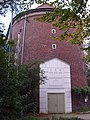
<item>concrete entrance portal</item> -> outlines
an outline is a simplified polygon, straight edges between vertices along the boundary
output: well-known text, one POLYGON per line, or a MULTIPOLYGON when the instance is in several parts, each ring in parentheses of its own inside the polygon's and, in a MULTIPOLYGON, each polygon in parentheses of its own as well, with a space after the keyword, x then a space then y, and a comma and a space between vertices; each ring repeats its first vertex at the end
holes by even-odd
POLYGON ((48 61, 40 65, 41 70, 44 71, 46 78, 45 84, 41 84, 40 87, 40 94, 39 98, 40 102, 39 100, 40 104, 39 102, 40 107, 39 109, 40 113, 65 113, 72 112, 72 108, 71 93, 71 86, 70 69, 70 65, 63 61, 56 58, 53 59, 48 61))

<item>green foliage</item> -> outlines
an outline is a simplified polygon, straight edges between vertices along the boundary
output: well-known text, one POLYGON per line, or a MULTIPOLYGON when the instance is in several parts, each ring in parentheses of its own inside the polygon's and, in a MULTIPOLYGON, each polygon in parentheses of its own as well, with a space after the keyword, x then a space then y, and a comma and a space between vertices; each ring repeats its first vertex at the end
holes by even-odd
POLYGON ((88 36, 90 35, 87 31, 89 29, 90 25, 89 22, 90 24, 89 10, 88 12, 86 8, 87 2, 89 0, 82 1, 84 0, 78 0, 80 1, 74 0, 72 0, 70 3, 69 0, 61 2, 61 1, 59 2, 58 0, 52 3, 52 4, 54 7, 53 11, 50 12, 45 14, 45 15, 39 18, 36 19, 42 22, 48 22, 52 24, 53 26, 57 27, 64 32, 55 38, 53 39, 56 40, 67 40, 65 41, 69 42, 73 44, 76 44, 81 45, 83 43, 84 39, 84 38, 88 37, 87 39, 90 40, 90 39, 88 36))
POLYGON ((36 61, 31 63, 27 65, 19 65, 18 67, 13 64, 14 63, 9 63, 9 66, 8 63, 8 54, 4 49, 3 47, 2 47, 5 43, 2 38, 1 36, 0 38, 0 120, 14 120, 22 116, 28 112, 37 112, 37 101, 36 97, 39 83, 40 81, 40 83, 45 80, 44 79, 43 75, 41 76, 43 77, 39 78, 39 74, 43 74, 39 72, 41 71, 40 70, 39 67, 40 62, 36 62, 36 61))
POLYGON ((20 0, 22 1, 18 0, 2 0, 0 3, 0 14, 2 14, 2 15, 6 13, 8 10, 13 11, 13 13, 18 14, 23 11, 29 10, 31 8, 31 4, 32 5, 35 3, 39 4, 41 3, 45 3, 50 0, 20 0))
MULTIPOLYGON (((5 50, 4 46, 6 46, 6 41, 2 38, 4 37, 3 32, 3 28, 4 27, 0 28, 1 31, 0 36, 0 120, 16 120, 16 119, 21 117, 29 112, 33 112, 33 113, 37 112, 38 108, 37 109, 38 105, 37 97, 39 84, 40 83, 44 82, 45 77, 43 77, 43 71, 40 71, 39 65, 40 63, 39 61, 35 61, 27 65, 23 65, 15 66, 12 61, 8 61, 8 51, 5 50), (41 77, 39 77, 39 74, 41 74, 41 77)), ((13 43, 9 41, 7 44, 10 46, 12 46, 13 43)), ((8 2, 8 5, 10 1, 5 1, 5 6, 7 2, 8 2)), ((12 54, 14 53, 9 53, 12 54)), ((11 54, 10 56, 12 57, 11 54)))
POLYGON ((60 117, 59 120, 83 120, 83 119, 75 117, 70 118, 66 118, 60 117))
POLYGON ((86 54, 85 58, 87 65, 89 61, 90 63, 90 48, 89 44, 90 44, 89 42, 86 48, 84 48, 84 49, 86 53, 86 54))
POLYGON ((0 118, 2 118, 2 120, 6 117, 6 118, 10 120, 10 119, 12 120, 19 117, 25 113, 27 113, 27 111, 26 111, 28 108, 33 110, 29 112, 36 112, 37 110, 37 101, 35 99, 35 93, 37 89, 37 87, 39 83, 39 70, 40 72, 38 65, 40 65, 36 63, 36 62, 31 64, 20 66, 19 65, 18 72, 18 76, 17 73, 17 67, 11 64, 8 68, 7 71, 8 69, 8 73, 7 75, 9 76, 5 76, 4 79, 1 79, 0 77, 0 118))
POLYGON ((7 55, 6 51, 2 48, 3 43, 4 45, 4 41, 1 34, 0 39, 0 79, 4 79, 3 80, 6 78, 7 74, 8 63, 7 59, 7 55))
POLYGON ((82 107, 79 109, 77 110, 83 113, 84 112, 85 113, 86 111, 86 113, 90 112, 90 107, 86 106, 88 107, 82 107))
POLYGON ((84 95, 82 94, 86 95, 90 94, 90 87, 83 87, 81 88, 72 88, 72 92, 76 93, 77 94, 81 94, 84 95))
POLYGON ((56 118, 58 117, 53 116, 50 118, 40 118, 30 116, 26 117, 22 119, 19 120, 83 120, 83 119, 75 117, 70 118, 64 117, 56 118))
POLYGON ((90 87, 90 69, 87 69, 86 73, 87 77, 88 86, 90 87))
MULTIPOLYGON (((5 29, 5 28, 4 24, 0 22, 0 37, 5 37, 4 36, 3 32, 5 29)), ((1 39, 2 38, 0 38, 0 39, 1 39)))

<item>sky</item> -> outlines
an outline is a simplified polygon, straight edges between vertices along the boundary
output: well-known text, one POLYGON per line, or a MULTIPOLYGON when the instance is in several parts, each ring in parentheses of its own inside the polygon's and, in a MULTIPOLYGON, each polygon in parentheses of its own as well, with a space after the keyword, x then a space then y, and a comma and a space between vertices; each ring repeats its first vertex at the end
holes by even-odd
MULTIPOLYGON (((5 30, 6 28, 5 33, 6 34, 11 20, 11 14, 12 13, 8 12, 5 17, 1 16, 0 17, 0 22, 4 23, 5 25, 5 30)), ((41 4, 37 5, 39 4, 36 4, 32 5, 31 9, 33 9, 39 6, 41 4)), ((90 0, 88 0, 88 5, 90 5, 90 0)), ((90 10, 90 6, 88 6, 89 11, 90 10)), ((56 0, 50 0, 51 2, 56 0)), ((2 0, 0 0, 1 3, 2 0)))
MULTIPOLYGON (((4 23, 5 27, 5 32, 4 30, 5 34, 6 34, 9 27, 9 26, 11 19, 11 14, 12 13, 8 12, 5 17, 4 17, 0 15, 0 22, 3 23, 4 23)), ((40 4, 33 3, 35 4, 31 6, 31 9, 33 9, 37 8, 40 4)), ((54 0, 50 0, 50 2, 56 1, 54 0)), ((3 0, 0 0, 1 3, 3 0)))
MULTIPOLYGON (((11 13, 9 11, 5 16, 5 17, 0 15, 0 22, 3 23, 4 23, 5 27, 5 34, 6 34, 9 27, 9 26, 11 19, 11 13)), ((31 9, 33 9, 39 6, 40 5, 38 4, 39 5, 35 4, 33 5, 32 5, 31 9)), ((0 1, 1 1, 2 0, 0 0, 0 1)))

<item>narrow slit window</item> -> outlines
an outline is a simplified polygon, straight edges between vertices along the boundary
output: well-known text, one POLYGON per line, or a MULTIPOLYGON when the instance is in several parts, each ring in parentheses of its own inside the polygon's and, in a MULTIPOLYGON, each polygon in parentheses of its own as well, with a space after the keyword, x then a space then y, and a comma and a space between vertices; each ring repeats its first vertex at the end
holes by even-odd
POLYGON ((56 49, 56 44, 52 44, 52 49, 56 49))

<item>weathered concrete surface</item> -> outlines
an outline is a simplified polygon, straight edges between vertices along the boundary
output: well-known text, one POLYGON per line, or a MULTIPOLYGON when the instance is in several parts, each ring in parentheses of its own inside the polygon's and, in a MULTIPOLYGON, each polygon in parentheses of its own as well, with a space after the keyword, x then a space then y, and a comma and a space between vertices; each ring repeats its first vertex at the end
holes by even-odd
POLYGON ((76 114, 52 114, 49 116, 54 116, 58 118, 61 117, 68 117, 69 118, 76 117, 86 120, 90 120, 90 114, 78 114, 74 113, 76 114))

